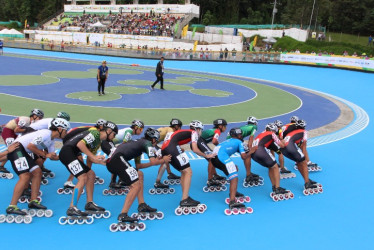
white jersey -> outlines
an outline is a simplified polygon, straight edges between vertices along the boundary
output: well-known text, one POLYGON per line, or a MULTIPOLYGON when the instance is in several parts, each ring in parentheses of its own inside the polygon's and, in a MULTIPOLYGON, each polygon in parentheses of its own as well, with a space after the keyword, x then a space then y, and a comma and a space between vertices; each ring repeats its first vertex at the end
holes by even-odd
POLYGON ((54 118, 45 118, 40 120, 39 120, 31 124, 29 127, 34 128, 32 129, 37 130, 48 129, 49 125, 53 119, 54 118))
POLYGON ((51 139, 52 133, 52 131, 48 129, 42 129, 22 136, 17 138, 14 142, 20 142, 26 151, 28 153, 32 153, 27 147, 30 143, 34 144, 38 149, 42 150, 47 149, 50 153, 55 151, 55 145, 54 147, 55 141, 51 139))

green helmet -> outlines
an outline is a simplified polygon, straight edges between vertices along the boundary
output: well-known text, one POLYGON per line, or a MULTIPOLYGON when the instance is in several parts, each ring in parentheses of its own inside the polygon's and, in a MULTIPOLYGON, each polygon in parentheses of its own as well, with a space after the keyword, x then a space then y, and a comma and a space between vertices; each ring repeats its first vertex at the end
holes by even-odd
POLYGON ((61 118, 64 119, 68 121, 70 121, 70 115, 68 113, 61 111, 59 113, 58 111, 57 118, 61 118))

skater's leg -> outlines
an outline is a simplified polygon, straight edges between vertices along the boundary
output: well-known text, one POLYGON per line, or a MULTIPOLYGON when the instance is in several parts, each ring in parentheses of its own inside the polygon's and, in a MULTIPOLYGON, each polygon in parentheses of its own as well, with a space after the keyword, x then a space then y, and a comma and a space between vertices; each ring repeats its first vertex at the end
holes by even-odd
POLYGON ((279 154, 279 158, 280 168, 283 169, 284 167, 284 158, 283 154, 279 154))
POLYGON ((304 161, 296 163, 299 171, 302 176, 303 176, 305 184, 306 183, 309 181, 309 175, 308 171, 307 162, 305 159, 304 161))
POLYGON ((22 194, 24 190, 28 185, 30 181, 31 175, 31 173, 24 173, 19 175, 19 179, 15 186, 13 193, 13 194, 10 205, 17 205, 18 200, 19 198, 22 194))
POLYGON ((70 174, 67 180, 68 181, 72 182, 74 178, 74 175, 70 174))
MULTIPOLYGON (((167 164, 163 164, 161 165, 160 166, 160 167, 158 171, 158 174, 156 179, 156 183, 161 181, 161 179, 165 171, 168 167, 167 168, 167 164)), ((170 166, 169 169, 168 174, 170 171, 170 166)))
POLYGON ((42 177, 42 170, 38 167, 32 171, 31 174, 31 200, 33 200, 37 199, 38 194, 40 189, 40 185, 42 177))
POLYGON ((249 157, 244 160, 244 164, 246 169, 246 176, 247 176, 251 174, 251 157, 249 157))
POLYGON ((77 177, 78 181, 76 185, 75 186, 74 191, 72 195, 72 199, 70 205, 70 207, 76 206, 78 202, 84 187, 86 185, 87 181, 87 173, 84 173, 77 177))
POLYGON ((230 201, 236 200, 235 199, 236 193, 237 191, 238 179, 237 177, 231 180, 230 181, 230 201))
POLYGON ((214 174, 218 174, 216 172, 216 170, 211 161, 209 159, 208 166, 208 180, 212 179, 214 175, 214 174))
POLYGON ((124 205, 121 211, 121 213, 128 213, 129 210, 134 201, 138 194, 140 190, 140 185, 141 185, 139 181, 137 181, 130 186, 130 190, 125 199, 124 205))
POLYGON ((191 181, 192 175, 192 171, 190 167, 187 168, 182 170, 181 180, 182 192, 182 200, 184 200, 188 198, 189 196, 189 192, 191 181))
POLYGON ((165 163, 166 167, 167 173, 170 174, 172 173, 170 168, 170 164, 169 163, 165 163))
POLYGON ((137 198, 138 198, 138 204, 144 203, 144 191, 143 193, 144 187, 144 176, 143 172, 139 170, 138 173, 138 175, 139 181, 138 181, 140 185, 137 198))
POLYGON ((272 185, 272 186, 279 187, 280 185, 280 175, 279 171, 278 166, 276 163, 273 167, 269 168, 269 177, 271 181, 272 185))
POLYGON ((94 183, 96 176, 95 172, 92 170, 91 170, 87 172, 87 181, 86 185, 87 197, 87 203, 90 202, 94 201, 93 200, 94 183))

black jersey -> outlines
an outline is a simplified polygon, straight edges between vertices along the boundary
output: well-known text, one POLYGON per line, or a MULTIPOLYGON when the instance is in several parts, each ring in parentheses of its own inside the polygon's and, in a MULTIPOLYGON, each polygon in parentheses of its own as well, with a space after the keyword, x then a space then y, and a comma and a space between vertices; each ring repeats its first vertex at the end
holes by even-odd
POLYGON ((147 154, 149 158, 154 157, 156 156, 155 152, 157 152, 150 141, 145 139, 146 138, 141 138, 141 139, 129 141, 118 146, 114 153, 113 152, 112 159, 116 154, 121 154, 127 162, 142 155, 142 153, 146 153, 147 154))
POLYGON ((70 130, 69 131, 66 135, 64 139, 63 138, 63 143, 67 142, 69 140, 80 133, 86 131, 90 129, 96 128, 92 126, 80 126, 82 127, 77 127, 70 130))
POLYGON ((100 137, 100 133, 99 131, 95 129, 96 130, 87 130, 80 133, 75 136, 69 140, 65 142, 65 143, 63 147, 74 147, 74 151, 78 153, 80 152, 79 148, 76 145, 81 141, 83 141, 89 150, 94 154, 96 154, 98 149, 100 146, 101 142, 100 137))

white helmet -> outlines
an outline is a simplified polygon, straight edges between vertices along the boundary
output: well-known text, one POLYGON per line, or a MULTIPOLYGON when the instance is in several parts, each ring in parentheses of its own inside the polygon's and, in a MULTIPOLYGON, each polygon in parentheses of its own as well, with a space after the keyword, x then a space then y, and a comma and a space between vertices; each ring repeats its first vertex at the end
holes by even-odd
POLYGON ((191 128, 193 128, 195 130, 199 128, 202 130, 204 129, 204 125, 199 121, 197 120, 193 120, 192 122, 191 120, 190 127, 191 128))
POLYGON ((268 123, 265 128, 267 130, 275 132, 277 131, 277 126, 273 123, 268 123))
POLYGON ((69 130, 70 129, 70 125, 69 121, 66 120, 62 118, 56 118, 54 119, 53 119, 49 125, 48 129, 57 128, 61 128, 65 130, 69 130))
POLYGON ((247 124, 252 124, 257 125, 258 123, 257 118, 253 116, 251 116, 247 118, 247 124))

